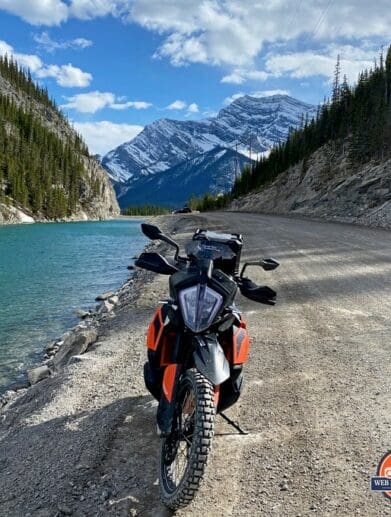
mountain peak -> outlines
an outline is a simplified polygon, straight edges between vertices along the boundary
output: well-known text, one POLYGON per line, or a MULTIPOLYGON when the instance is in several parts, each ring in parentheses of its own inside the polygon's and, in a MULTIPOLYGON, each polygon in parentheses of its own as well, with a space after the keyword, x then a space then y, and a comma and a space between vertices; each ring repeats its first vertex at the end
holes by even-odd
MULTIPOLYGON (((148 125, 132 140, 121 145, 106 155, 102 161, 114 184, 120 201, 125 194, 129 200, 128 191, 142 178, 160 175, 178 165, 216 149, 220 151, 226 149, 237 150, 244 157, 248 157, 250 146, 252 155, 269 151, 272 147, 285 140, 291 127, 297 127, 301 122, 304 113, 311 117, 316 115, 316 108, 286 95, 278 94, 270 97, 261 97, 244 95, 219 111, 216 116, 199 120, 188 120, 160 119, 148 125)), ((232 174, 227 180, 225 190, 229 189, 232 183, 232 174)), ((205 166, 205 159, 202 166, 210 173, 211 169, 205 166)), ((237 164, 237 157, 230 156, 232 161, 237 164)), ((182 167, 182 171, 188 171, 187 167, 182 167)), ((213 152, 210 159, 215 160, 213 152)))

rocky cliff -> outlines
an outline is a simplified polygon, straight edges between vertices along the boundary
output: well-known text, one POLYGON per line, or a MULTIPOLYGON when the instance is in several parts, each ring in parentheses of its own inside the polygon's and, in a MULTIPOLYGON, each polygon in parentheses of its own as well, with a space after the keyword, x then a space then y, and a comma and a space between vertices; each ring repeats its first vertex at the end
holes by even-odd
POLYGON ((98 220, 110 218, 120 213, 114 190, 106 172, 95 158, 90 157, 84 143, 65 117, 48 97, 47 92, 33 83, 25 71, 18 69, 16 63, 2 58, 0 67, 0 224, 53 220, 98 220))
POLYGON ((316 217, 339 221, 391 228, 391 159, 383 161, 372 161, 353 169, 350 164, 343 145, 328 144, 316 151, 306 161, 302 161, 279 175, 275 181, 254 192, 233 201, 230 207, 231 210, 316 217))

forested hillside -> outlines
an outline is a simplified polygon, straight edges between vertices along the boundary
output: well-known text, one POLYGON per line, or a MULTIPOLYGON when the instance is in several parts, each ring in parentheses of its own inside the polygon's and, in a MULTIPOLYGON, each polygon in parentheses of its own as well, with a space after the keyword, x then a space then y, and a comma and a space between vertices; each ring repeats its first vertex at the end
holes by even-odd
POLYGON ((88 150, 81 138, 69 125, 65 117, 50 98, 47 91, 34 83, 29 72, 21 69, 12 58, 0 57, 0 204, 14 204, 33 216, 42 219, 58 219, 69 218, 82 209, 90 217, 94 218, 94 205, 101 204, 96 218, 104 217, 105 210, 100 201, 108 202, 107 215, 118 212, 118 207, 109 182, 104 172, 89 156, 88 150))
POLYGON ((260 160, 252 168, 246 167, 235 183, 230 193, 217 197, 207 196, 192 205, 202 210, 225 207, 235 199, 234 208, 241 207, 241 197, 249 194, 251 202, 245 201, 246 209, 263 211, 267 212, 273 210, 279 213, 285 213, 296 210, 307 202, 308 213, 318 213, 309 205, 312 199, 316 207, 335 197, 325 194, 332 186, 340 189, 335 198, 342 200, 343 182, 351 179, 350 187, 357 183, 357 196, 367 192, 366 188, 359 186, 360 181, 365 182, 365 176, 371 188, 377 191, 368 198, 364 197, 355 199, 358 211, 372 207, 364 206, 366 202, 375 209, 390 198, 389 168, 379 166, 391 158, 391 46, 385 58, 381 55, 372 69, 363 71, 354 87, 349 86, 345 77, 341 80, 339 58, 336 65, 334 81, 331 99, 325 101, 318 109, 316 118, 312 120, 304 119, 301 128, 291 131, 287 140, 273 149, 268 157, 260 160), (377 166, 377 172, 372 178, 373 166, 377 166), (256 197, 256 193, 264 191, 264 195, 256 197), (273 188, 273 194, 267 192, 268 187, 273 188), (300 200, 297 189, 302 189, 300 200))
POLYGON ((268 182, 291 166, 302 160, 306 160, 315 151, 328 142, 347 139, 345 151, 348 155, 350 164, 353 169, 373 159, 384 159, 391 156, 391 46, 384 61, 382 55, 373 70, 365 70, 360 74, 357 85, 352 88, 347 84, 346 76, 340 84, 340 68, 339 59, 336 66, 332 97, 319 108, 317 118, 311 121, 305 120, 302 128, 291 132, 286 142, 273 149, 268 158, 260 160, 253 169, 246 169, 234 186, 232 192, 233 197, 238 197, 268 182))

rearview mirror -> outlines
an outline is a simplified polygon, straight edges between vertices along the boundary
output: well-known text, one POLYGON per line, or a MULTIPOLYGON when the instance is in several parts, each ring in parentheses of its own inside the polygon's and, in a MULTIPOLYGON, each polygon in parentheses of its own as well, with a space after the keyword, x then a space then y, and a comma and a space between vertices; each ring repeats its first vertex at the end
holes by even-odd
POLYGON ((170 275, 178 271, 176 267, 170 264, 164 257, 157 253, 149 252, 145 252, 140 255, 140 257, 135 261, 135 265, 141 268, 157 273, 161 274, 170 275))
POLYGON ((248 266, 260 266, 266 271, 270 271, 275 269, 279 266, 278 262, 271 258, 265 258, 267 259, 262 259, 260 260, 247 262, 244 264, 240 274, 241 279, 242 278, 247 267, 248 266))
POLYGON ((147 223, 142 223, 141 226, 142 231, 149 239, 154 240, 160 240, 165 242, 172 246, 176 249, 175 258, 177 260, 179 253, 179 247, 177 243, 169 237, 162 232, 158 227, 147 223))
POLYGON ((265 271, 270 271, 276 269, 279 265, 279 263, 273 259, 271 258, 265 258, 267 259, 263 259, 260 261, 260 265, 262 266, 265 271))
POLYGON ((162 233, 160 229, 156 226, 149 224, 146 223, 142 223, 141 226, 142 231, 145 236, 152 240, 159 240, 163 234, 162 233))

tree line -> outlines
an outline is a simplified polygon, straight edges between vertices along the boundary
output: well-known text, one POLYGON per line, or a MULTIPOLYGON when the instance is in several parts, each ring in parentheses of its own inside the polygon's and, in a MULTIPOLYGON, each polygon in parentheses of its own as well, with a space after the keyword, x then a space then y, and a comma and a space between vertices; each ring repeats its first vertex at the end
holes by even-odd
POLYGON ((122 215, 137 216, 145 216, 162 215, 167 214, 171 211, 168 208, 156 205, 150 204, 143 205, 129 206, 122 210, 122 215))
POLYGON ((340 143, 348 157, 348 163, 352 170, 371 160, 383 160, 391 156, 391 45, 385 57, 382 52, 372 69, 361 72, 356 85, 352 87, 348 84, 346 76, 341 80, 340 73, 340 60, 338 56, 335 72, 331 98, 326 100, 319 106, 316 117, 312 120, 304 119, 300 128, 291 130, 287 139, 272 149, 268 157, 261 158, 253 167, 245 167, 228 194, 216 196, 206 195, 196 200, 192 200, 192 206, 201 210, 218 209, 228 205, 231 201, 274 180, 278 175, 292 166, 302 162, 304 173, 310 155, 328 142, 340 143))
MULTIPOLYGON (((68 136, 62 139, 44 125, 40 117, 34 110, 34 104, 38 103, 55 112, 63 124, 68 124, 64 116, 49 97, 47 91, 34 83, 29 72, 19 67, 15 61, 6 56, 0 59, 0 75, 5 79, 17 90, 23 92, 26 102, 18 105, 10 94, 0 94, 0 201, 7 203, 14 200, 33 214, 53 219, 61 218, 71 215, 75 209, 85 189, 84 167, 82 159, 83 155, 88 156, 88 149, 80 136, 69 127, 68 136)), ((101 185, 94 185, 94 190, 99 191, 101 185)))

